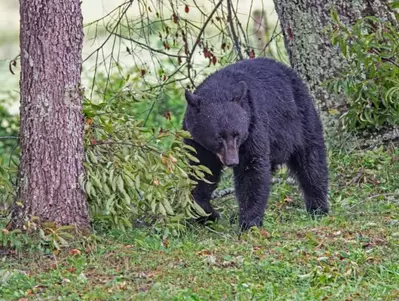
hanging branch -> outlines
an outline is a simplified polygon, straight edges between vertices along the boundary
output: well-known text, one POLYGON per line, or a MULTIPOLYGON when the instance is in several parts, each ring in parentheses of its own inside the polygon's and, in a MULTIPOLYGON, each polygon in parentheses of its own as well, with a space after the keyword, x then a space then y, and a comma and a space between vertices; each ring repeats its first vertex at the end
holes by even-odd
POLYGON ((169 57, 178 58, 187 58, 186 56, 168 53, 162 50, 156 49, 146 44, 139 42, 139 41, 129 37, 114 32, 112 34, 119 38, 127 40, 132 42, 143 48, 153 52, 161 54, 169 57))
POLYGON ((201 37, 204 32, 206 27, 211 20, 213 16, 216 12, 220 5, 222 4, 223 0, 220 0, 216 5, 212 11, 203 25, 197 37, 187 59, 187 69, 188 77, 193 87, 195 87, 195 83, 190 74, 190 71, 192 67, 191 62, 194 52, 201 37))
POLYGON ((237 35, 235 31, 235 28, 233 23, 232 8, 231 0, 227 0, 227 5, 228 11, 227 22, 229 23, 232 37, 234 44, 240 60, 243 60, 243 56, 241 50, 239 41, 237 35))
MULTIPOLYGON (((241 23, 238 17, 237 12, 234 8, 234 7, 231 6, 231 9, 237 22, 237 24, 239 31, 241 31, 242 36, 245 42, 245 45, 247 49, 247 53, 249 56, 248 52, 250 51, 248 51, 250 43, 247 35, 243 28, 241 23)), ((251 6, 253 4, 252 0, 251 2, 251 6)), ((233 0, 228 0, 231 1, 233 0)), ((249 17, 248 19, 250 19, 249 17)))

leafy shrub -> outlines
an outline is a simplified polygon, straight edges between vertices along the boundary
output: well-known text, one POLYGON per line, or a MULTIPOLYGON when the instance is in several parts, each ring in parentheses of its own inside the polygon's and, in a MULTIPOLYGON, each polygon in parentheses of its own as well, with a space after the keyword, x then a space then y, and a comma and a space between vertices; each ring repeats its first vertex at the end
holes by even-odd
POLYGON ((3 105, 0 105, 0 213, 7 210, 12 201, 12 197, 14 193, 14 187, 16 175, 17 173, 18 157, 19 150, 17 137, 19 128, 19 119, 16 115, 11 115, 3 105))
MULTIPOLYGON (((162 99, 167 101, 159 109, 152 102, 154 92, 142 92, 139 87, 140 81, 133 76, 122 76, 118 73, 108 77, 98 74, 97 91, 94 95, 95 101, 86 99, 84 103, 84 113, 86 117, 84 142, 85 146, 85 158, 86 178, 80 181, 88 196, 91 217, 95 223, 99 223, 108 227, 127 228, 132 227, 133 221, 137 220, 158 225, 167 226, 168 231, 176 232, 184 228, 184 219, 198 216, 204 212, 193 200, 190 192, 195 182, 189 175, 200 180, 209 170, 202 166, 189 166, 188 160, 197 161, 193 154, 194 149, 184 144, 181 138, 188 137, 188 133, 179 129, 185 103, 181 98, 182 92, 175 85, 171 85, 161 93, 162 99), (147 117, 141 113, 151 107, 155 108, 147 117), (131 89, 125 89, 128 84, 131 89)), ((9 204, 14 199, 15 189, 10 177, 16 177, 17 161, 9 167, 5 164, 0 165, 0 205, 9 204)), ((16 145, 7 144, 7 156, 16 145)), ((16 124, 15 130, 6 134, 17 136, 18 127, 16 124)), ((7 207, 0 206, 0 210, 4 211, 7 207)), ((15 128, 8 126, 7 131, 15 128)), ((129 70, 128 74, 135 74, 129 70)), ((17 145, 16 140, 11 141, 17 145)))
MULTIPOLYGON (((144 120, 143 126, 150 128, 174 129, 181 128, 181 123, 183 116, 186 102, 183 96, 183 89, 175 83, 168 84, 165 87, 153 88, 148 83, 144 84, 145 80, 150 81, 155 77, 151 74, 147 74, 145 79, 141 76, 142 70, 136 66, 134 69, 123 69, 119 67, 119 72, 109 74, 99 73, 96 76, 96 85, 98 93, 94 96, 98 100, 107 102, 111 109, 120 109, 122 105, 127 112, 138 120, 144 120), (121 98, 129 97, 121 102, 121 98)), ((162 76, 164 71, 158 71, 158 76, 162 76)), ((166 62, 163 67, 168 64, 166 62)))
POLYGON ((11 115, 8 111, 4 106, 0 104, 0 159, 8 159, 11 153, 17 144, 16 139, 18 135, 19 125, 19 119, 16 115, 11 115))
POLYGON ((17 169, 12 167, 10 168, 6 165, 0 164, 0 215, 2 215, 6 213, 12 203, 14 194, 15 194, 15 186, 13 185, 16 174, 17 174, 16 170, 17 169))
MULTIPOLYGON (((192 200, 191 191, 195 182, 190 175, 197 179, 202 179, 209 170, 203 166, 190 166, 187 160, 198 161, 193 155, 194 149, 184 144, 182 138, 190 135, 181 129, 180 122, 166 117, 161 117, 163 128, 158 126, 159 115, 152 117, 151 123, 144 126, 145 121, 138 112, 145 107, 154 107, 151 103, 154 98, 153 92, 140 92, 140 81, 134 77, 134 72, 129 72, 125 78, 120 72, 117 76, 109 76, 108 80, 98 81, 98 91, 103 91, 106 83, 110 92, 93 95, 96 100, 86 100, 84 104, 84 113, 86 117, 85 134, 85 167, 87 172, 86 179, 80 179, 89 198, 91 218, 96 222, 119 228, 130 228, 134 219, 149 223, 157 222, 174 232, 183 229, 183 220, 203 214, 202 209, 192 200)), ((172 85, 162 93, 178 98, 182 92, 178 93, 176 87, 172 85)), ((178 101, 172 97, 170 101, 175 103, 178 101)), ((169 110, 175 109, 172 105, 169 110)))
MULTIPOLYGON (((31 251, 38 251, 56 255, 63 249, 76 247, 80 248, 84 248, 88 251, 95 247, 96 243, 102 239, 94 234, 82 233, 72 225, 58 226, 53 222, 42 222, 38 217, 33 217, 24 224, 24 229, 17 229, 9 230, 5 228, 2 228, 2 223, 0 223, 0 248, 4 253, 2 254, 13 254, 18 253, 26 255, 31 251)), ((76 249, 70 249, 70 255, 76 254, 80 254, 80 251, 76 249)))
POLYGON ((329 88, 336 93, 344 93, 348 98, 348 109, 342 116, 343 126, 351 131, 380 128, 384 126, 399 125, 399 33, 397 27, 389 22, 373 17, 367 17, 360 19, 351 27, 343 24, 339 19, 337 12, 332 12, 334 23, 329 27, 330 37, 334 46, 338 47, 348 62, 347 67, 333 80, 328 83, 329 88))

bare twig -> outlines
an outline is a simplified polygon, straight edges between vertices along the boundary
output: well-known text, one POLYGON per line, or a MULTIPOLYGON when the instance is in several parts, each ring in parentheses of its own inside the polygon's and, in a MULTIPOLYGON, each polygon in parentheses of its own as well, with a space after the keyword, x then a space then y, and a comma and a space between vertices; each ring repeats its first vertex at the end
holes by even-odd
MULTIPOLYGON (((186 63, 184 63, 173 72, 165 82, 160 85, 159 85, 156 87, 151 87, 154 88, 161 88, 166 85, 169 84, 186 79, 186 78, 172 80, 168 80, 171 78, 181 70, 185 64, 186 63)), ((145 126, 149 118, 149 117, 153 110, 157 101, 157 99, 155 99, 152 104, 148 112, 144 122, 144 126, 145 126)), ((147 91, 146 89, 145 91, 147 91)))
POLYGON ((122 13, 120 17, 117 21, 112 31, 101 45, 85 58, 83 62, 85 62, 93 55, 103 48, 106 43, 107 43, 114 33, 115 29, 116 30, 127 11, 131 6, 133 4, 133 0, 131 0, 129 1, 124 3, 117 8, 119 8, 126 4, 127 4, 122 13))
MULTIPOLYGON (((216 191, 213 193, 211 198, 212 200, 217 199, 219 199, 235 193, 235 191, 233 187, 230 187, 228 188, 216 191)), ((288 184, 289 185, 295 185, 296 181, 292 178, 288 177, 285 181, 283 179, 279 178, 272 178, 271 183, 272 184, 279 184, 284 182, 288 184)))
POLYGON ((94 87, 96 79, 98 64, 98 62, 99 52, 96 53, 95 68, 93 76, 92 85, 90 96, 91 100, 92 99, 94 90, 94 87))
POLYGON ((199 43, 201 37, 204 32, 206 27, 221 4, 222 4, 223 0, 219 0, 219 1, 209 15, 207 19, 204 23, 196 39, 187 59, 187 69, 188 77, 193 87, 195 87, 195 84, 192 78, 191 79, 190 71, 192 67, 191 62, 193 55, 198 43, 199 43))
MULTIPOLYGON (((237 20, 237 25, 241 32, 244 39, 246 48, 248 49, 249 45, 250 45, 249 40, 246 34, 238 17, 237 14, 236 9, 235 11, 234 7, 231 7, 231 9, 235 17, 236 22, 237 20)), ((251 0, 251 8, 253 3, 251 0)), ((231 25, 233 25, 232 20, 231 21, 231 25)), ((228 0, 230 1, 232 0, 228 0)))
MULTIPOLYGON (((389 62, 395 66, 399 68, 399 64, 391 58, 382 58, 383 61, 389 62)), ((372 49, 373 53, 374 53, 379 56, 380 56, 380 52, 378 50, 374 49, 372 49)))
POLYGON ((243 56, 241 50, 239 41, 235 31, 234 24, 233 25, 232 7, 231 0, 227 0, 227 5, 228 11, 227 22, 229 23, 233 41, 234 44, 240 60, 243 60, 243 56))
POLYGON ((367 198, 369 199, 373 199, 381 197, 399 197, 399 192, 395 193, 387 193, 377 194, 371 195, 367 198))
POLYGON ((235 191, 233 187, 230 187, 222 190, 214 191, 211 198, 214 199, 219 199, 229 195, 234 194, 235 191))
POLYGON ((13 72, 13 67, 15 67, 17 63, 16 61, 20 55, 19 53, 15 58, 10 61, 9 66, 9 70, 11 74, 15 75, 14 70, 13 72))
POLYGON ((280 31, 280 32, 276 34, 276 33, 278 26, 278 22, 280 21, 276 21, 275 27, 274 27, 272 35, 270 39, 265 45, 261 53, 263 55, 265 55, 267 47, 271 44, 272 41, 280 35, 282 34, 282 31, 280 31))
POLYGON ((105 15, 100 18, 93 21, 89 23, 84 25, 84 27, 88 27, 94 24, 98 23, 106 18, 122 7, 127 4, 131 5, 133 1, 134 0, 129 0, 122 3, 105 15))
POLYGON ((120 34, 114 32, 112 34, 118 37, 132 42, 144 48, 153 52, 154 52, 171 57, 178 58, 187 58, 187 57, 183 55, 179 55, 168 53, 164 51, 150 47, 149 45, 142 43, 132 38, 124 36, 120 34))
POLYGON ((139 148, 143 148, 154 152, 158 154, 163 154, 162 152, 148 145, 143 145, 135 144, 130 142, 122 141, 96 141, 95 145, 94 143, 92 143, 87 146, 93 147, 107 145, 122 145, 139 148))
POLYGON ((368 201, 381 197, 385 198, 394 197, 392 198, 399 196, 399 191, 398 193, 394 192, 392 193, 387 193, 377 194, 371 195, 356 203, 349 207, 347 211, 349 211, 356 207, 357 206, 361 206, 364 202, 368 201))

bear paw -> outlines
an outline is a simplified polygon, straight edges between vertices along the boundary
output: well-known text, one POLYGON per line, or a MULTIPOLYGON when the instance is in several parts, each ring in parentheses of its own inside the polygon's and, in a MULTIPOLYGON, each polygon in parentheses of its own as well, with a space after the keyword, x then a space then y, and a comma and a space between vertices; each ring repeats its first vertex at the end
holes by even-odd
POLYGON ((240 231, 246 231, 253 227, 257 227, 259 228, 263 226, 263 218, 259 217, 258 218, 252 219, 248 221, 246 220, 242 220, 240 223, 240 231))
POLYGON ((220 219, 220 214, 216 211, 212 211, 210 215, 198 218, 196 220, 197 223, 204 224, 210 221, 213 222, 215 222, 220 219))

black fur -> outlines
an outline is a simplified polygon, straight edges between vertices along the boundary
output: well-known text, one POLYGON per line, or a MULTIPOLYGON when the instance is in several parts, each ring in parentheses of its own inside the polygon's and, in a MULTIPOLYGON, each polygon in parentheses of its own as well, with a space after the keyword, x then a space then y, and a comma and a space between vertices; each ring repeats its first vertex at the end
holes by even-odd
POLYGON ((261 226, 270 190, 271 173, 281 164, 287 164, 289 168, 297 177, 303 192, 307 211, 313 214, 328 214, 328 172, 322 126, 307 87, 292 69, 271 59, 260 58, 237 62, 214 73, 198 86, 194 94, 186 90, 186 98, 188 103, 183 122, 183 128, 191 133, 193 139, 187 139, 186 143, 191 145, 198 151, 197 155, 201 163, 211 169, 214 175, 207 178, 215 184, 200 182, 192 192, 197 203, 208 213, 211 220, 217 219, 219 215, 210 204, 211 195, 219 182, 223 165, 234 167, 235 189, 239 205, 239 224, 242 229, 247 229, 253 226, 261 226))

